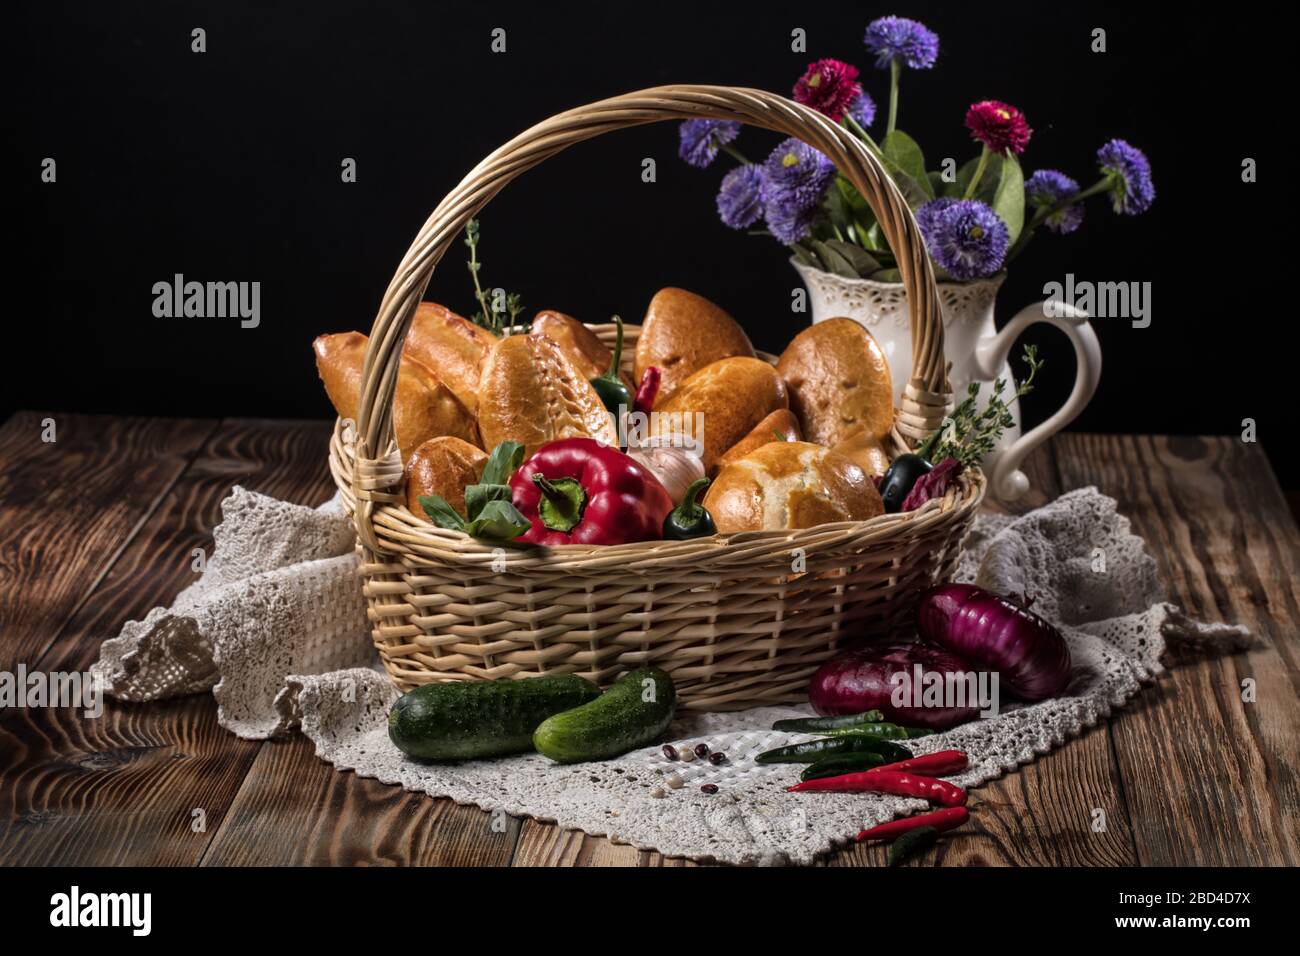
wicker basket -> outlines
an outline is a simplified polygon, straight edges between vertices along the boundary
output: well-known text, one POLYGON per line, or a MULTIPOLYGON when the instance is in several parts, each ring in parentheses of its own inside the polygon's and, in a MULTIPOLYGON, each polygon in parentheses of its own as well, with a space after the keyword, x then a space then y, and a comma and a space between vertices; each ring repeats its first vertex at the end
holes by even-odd
MULTIPOLYGON (((439 680, 517 678, 571 671, 606 686, 627 668, 653 663, 671 673, 686 708, 718 710, 801 700, 812 672, 849 639, 904 624, 921 589, 950 576, 985 489, 981 472, 969 469, 947 494, 913 512, 786 532, 758 532, 680 542, 648 542, 608 547, 568 546, 542 551, 505 550, 435 526, 406 509, 391 422, 391 407, 402 343, 433 269, 470 220, 513 178, 573 144, 615 129, 657 121, 706 117, 736 120, 802 139, 828 156, 869 202, 899 263, 912 314, 914 364, 891 438, 898 453, 939 425, 950 404, 937 290, 914 220, 899 192, 861 142, 822 115, 777 95, 757 90, 701 86, 666 86, 616 97, 557 115, 520 135, 486 158, 444 199, 419 232, 388 288, 369 338, 357 423, 338 422, 331 446, 330 467, 357 524, 373 638, 389 674, 401 689, 439 680)), ((629 361, 639 328, 627 327, 629 361)), ((609 342, 612 326, 593 326, 609 342)))

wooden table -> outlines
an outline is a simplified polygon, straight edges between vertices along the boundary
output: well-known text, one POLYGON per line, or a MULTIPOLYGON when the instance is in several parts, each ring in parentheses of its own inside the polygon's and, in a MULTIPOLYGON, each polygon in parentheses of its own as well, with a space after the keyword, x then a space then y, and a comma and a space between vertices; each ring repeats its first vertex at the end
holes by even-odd
MULTIPOLYGON (((1261 648, 1245 655, 1183 662, 1117 717, 1024 769, 972 792, 972 825, 942 845, 937 858, 946 865, 1295 865, 1300 862, 1300 618, 1295 583, 1300 576, 1300 536, 1260 447, 1228 438, 1166 438, 1066 434, 1033 458, 1034 505, 1066 489, 1093 484, 1117 499, 1155 555, 1174 599, 1199 619, 1244 623, 1262 637, 1261 648), (1255 702, 1242 702, 1242 683, 1254 680, 1255 702), (1105 810, 1106 829, 1094 831, 1095 808, 1105 810)), ((86 865, 415 864, 492 865, 678 865, 685 863, 525 819, 494 833, 486 813, 333 771, 301 736, 268 742, 242 741, 218 727, 214 700, 207 694, 147 705, 107 703, 103 717, 88 721, 70 707, 0 712, 0 863, 86 865)), ((234 484, 313 506, 333 494, 326 466, 327 422, 119 418, 21 412, 0 426, 0 670, 84 671, 97 658, 99 642, 192 582, 192 549, 209 546, 222 499, 234 484), (56 442, 42 442, 42 419, 56 420, 56 442)), ((879 865, 884 851, 858 846, 829 856, 827 866, 879 865)))

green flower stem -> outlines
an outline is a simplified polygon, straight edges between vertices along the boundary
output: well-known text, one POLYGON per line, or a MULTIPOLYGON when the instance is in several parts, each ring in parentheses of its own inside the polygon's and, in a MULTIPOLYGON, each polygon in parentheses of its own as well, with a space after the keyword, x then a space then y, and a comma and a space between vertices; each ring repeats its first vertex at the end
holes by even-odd
POLYGON ((729 144, 718 143, 719 149, 743 165, 752 165, 745 155, 733 146, 729 144))
POLYGON ((963 199, 968 200, 974 196, 976 190, 987 167, 991 152, 987 145, 985 145, 979 158, 976 169, 969 184, 964 192, 963 199))
POLYGON ((861 140, 875 156, 881 157, 883 154, 880 148, 874 141, 870 135, 857 121, 854 117, 846 113, 843 119, 845 126, 861 140))
POLYGON ((891 60, 890 69, 890 94, 886 135, 892 133, 896 127, 899 86, 902 65, 897 58, 891 60))
POLYGON ((1039 207, 1030 222, 1025 227, 1007 254, 1004 262, 1008 264, 1023 251, 1038 228, 1050 217, 1070 206, 1093 196, 1111 191, 1115 188, 1112 178, 1108 175, 1102 177, 1097 183, 1059 201, 1051 207, 1039 207))

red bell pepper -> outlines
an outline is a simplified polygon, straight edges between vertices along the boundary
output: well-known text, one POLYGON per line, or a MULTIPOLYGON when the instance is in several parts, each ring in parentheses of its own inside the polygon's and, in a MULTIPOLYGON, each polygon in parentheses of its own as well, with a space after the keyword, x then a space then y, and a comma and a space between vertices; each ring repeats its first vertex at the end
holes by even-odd
POLYGON ((510 481, 513 505, 531 524, 531 528, 516 540, 542 545, 583 544, 616 544, 661 539, 664 519, 674 508, 673 501, 659 480, 639 463, 617 449, 590 438, 568 438, 545 444, 520 466, 510 481))

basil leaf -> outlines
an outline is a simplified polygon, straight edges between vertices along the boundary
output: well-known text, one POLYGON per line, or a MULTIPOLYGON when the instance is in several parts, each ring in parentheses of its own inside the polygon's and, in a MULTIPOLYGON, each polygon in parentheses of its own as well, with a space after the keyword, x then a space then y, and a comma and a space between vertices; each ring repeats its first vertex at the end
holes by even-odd
POLYGON ((504 441, 497 445, 491 452, 480 480, 483 485, 505 485, 523 460, 524 446, 517 441, 504 441))
POLYGON ((527 531, 532 525, 508 500, 493 500, 485 505, 477 518, 467 524, 464 529, 469 534, 477 538, 495 541, 510 541, 527 531))
POLYGON ((479 517, 484 507, 492 501, 503 500, 509 501, 511 497, 511 490, 509 486, 504 484, 496 484, 481 483, 465 486, 466 516, 470 522, 479 517))
POLYGON ((452 506, 444 499, 437 495, 430 495, 418 497, 419 503, 431 520, 439 527, 446 529, 463 531, 465 527, 465 522, 452 506))

